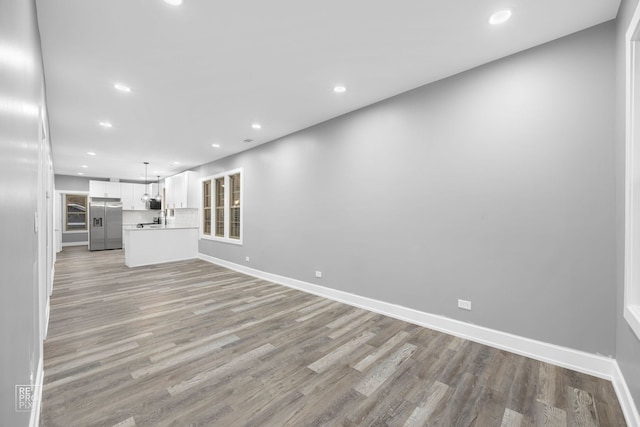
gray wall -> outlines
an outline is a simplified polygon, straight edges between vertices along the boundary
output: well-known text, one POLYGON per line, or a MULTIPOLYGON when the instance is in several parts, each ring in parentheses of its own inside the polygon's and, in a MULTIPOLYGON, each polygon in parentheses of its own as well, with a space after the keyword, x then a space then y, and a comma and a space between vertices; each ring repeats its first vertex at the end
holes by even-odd
POLYGON ((624 277, 624 214, 625 202, 624 193, 625 171, 625 32, 639 0, 623 0, 619 12, 617 20, 617 34, 616 45, 617 49, 616 68, 616 140, 616 175, 617 183, 616 187, 617 229, 617 266, 618 304, 616 312, 617 316, 616 355, 619 365, 632 394, 637 406, 640 406, 640 342, 623 317, 624 277))
POLYGON ((198 168, 201 177, 237 167, 244 167, 244 246, 201 240, 200 252, 240 264, 250 255, 249 267, 551 343, 605 355, 614 355, 616 322, 615 253, 614 91, 615 23, 610 22, 423 87, 234 156, 198 168), (457 298, 472 300, 473 312, 457 309, 457 298), (314 278, 314 270, 322 270, 323 279, 314 278))
POLYGON ((49 212, 44 207, 52 205, 43 190, 53 190, 51 169, 50 145, 41 141, 41 121, 38 114, 38 107, 44 108, 44 87, 40 43, 34 2, 27 0, 2 0, 0 4, 0 39, 3 45, 20 54, 14 61, 0 61, 0 97, 3 101, 0 110, 0 201, 0 264, 2 291, 0 304, 0 426, 28 426, 29 413, 14 411, 14 386, 34 384, 39 360, 42 355, 41 325, 43 325, 42 304, 46 304, 46 284, 44 290, 38 276, 50 274, 42 259, 48 258, 42 246, 51 243, 49 212), (34 220, 38 212, 39 231, 35 233, 34 220), (43 180, 52 184, 45 186, 43 180))

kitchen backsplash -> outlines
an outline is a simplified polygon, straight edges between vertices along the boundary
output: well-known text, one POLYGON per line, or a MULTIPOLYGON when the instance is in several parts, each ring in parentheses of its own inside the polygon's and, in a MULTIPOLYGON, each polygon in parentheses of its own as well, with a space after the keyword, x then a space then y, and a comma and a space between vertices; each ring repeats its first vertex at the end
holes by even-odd
POLYGON ((149 223, 153 222, 153 218, 160 215, 160 210, 122 210, 122 219, 123 225, 133 225, 141 223, 149 223))
MULTIPOLYGON (((155 217, 159 217, 161 210, 123 210, 123 225, 133 225, 141 223, 151 223, 155 217)), ((174 224, 180 226, 192 226, 197 227, 199 223, 198 209, 175 209, 168 212, 173 213, 174 217, 167 222, 170 224, 174 224)))
POLYGON ((199 210, 196 208, 193 209, 185 208, 183 209, 174 209, 173 211, 175 220, 174 221, 175 225, 180 226, 194 226, 194 227, 199 225, 199 210))

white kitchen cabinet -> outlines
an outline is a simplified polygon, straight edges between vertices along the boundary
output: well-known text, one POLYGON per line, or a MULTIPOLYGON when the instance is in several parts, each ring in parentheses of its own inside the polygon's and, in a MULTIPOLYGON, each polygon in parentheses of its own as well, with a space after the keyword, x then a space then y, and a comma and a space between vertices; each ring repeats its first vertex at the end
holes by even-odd
POLYGON ((183 176, 181 173, 176 175, 172 176, 165 179, 165 189, 166 199, 165 204, 167 208, 172 209, 181 207, 181 203, 183 202, 182 197, 183 176))
POLYGON ((142 199, 143 195, 146 193, 153 197, 154 193, 151 193, 150 185, 138 184, 133 184, 133 199, 135 210, 144 210, 148 209, 147 203, 143 202, 142 199))
POLYGON ((191 171, 187 171, 165 179, 166 207, 170 209, 187 208, 198 208, 198 183, 196 177, 196 173, 191 171))
POLYGON ((181 174, 179 174, 174 176, 166 178, 165 181, 165 196, 166 194, 165 206, 169 209, 180 208, 182 200, 178 200, 181 198, 181 189, 183 180, 181 174))
POLYGON ((133 200, 133 185, 135 184, 129 183, 121 183, 121 192, 122 210, 134 210, 135 208, 133 200))
POLYGON ((149 189, 151 197, 154 198, 159 192, 162 197, 162 191, 164 187, 163 188, 163 183, 160 183, 158 186, 158 183, 151 183, 150 185, 149 183, 150 191, 149 189), (159 190, 158 188, 159 186, 159 190))
POLYGON ((121 182, 104 181, 90 180, 90 197, 115 198, 121 198, 121 182))
POLYGON ((146 210, 147 208, 146 203, 142 202, 142 197, 146 191, 150 191, 149 185, 140 184, 134 183, 121 183, 121 199, 123 207, 123 210, 146 210))
POLYGON ((125 244, 125 266, 133 267, 185 260, 196 258, 198 253, 198 227, 184 227, 156 226, 159 228, 147 228, 125 227, 123 231, 123 240, 125 244))
POLYGON ((90 180, 90 189, 89 194, 90 192, 90 197, 106 197, 106 181, 100 181, 90 180))

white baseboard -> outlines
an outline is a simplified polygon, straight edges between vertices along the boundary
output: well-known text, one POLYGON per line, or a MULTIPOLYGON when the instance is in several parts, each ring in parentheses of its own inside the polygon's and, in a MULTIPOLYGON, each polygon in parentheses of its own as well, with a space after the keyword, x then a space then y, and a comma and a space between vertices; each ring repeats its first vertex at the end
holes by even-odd
POLYGON ((62 248, 63 247, 74 246, 88 246, 88 241, 84 241, 86 242, 65 242, 61 243, 62 248))
POLYGON ((617 363, 616 362, 615 370, 613 374, 612 383, 626 420, 629 427, 640 427, 640 415, 634 401, 623 375, 617 363))
POLYGON ((44 377, 43 362, 43 358, 42 353, 39 361, 34 385, 36 386, 34 391, 35 393, 31 410, 30 416, 29 427, 38 427, 39 425, 41 407, 42 393, 42 389, 44 377))
POLYGON ((385 302, 262 271, 200 253, 198 257, 205 261, 220 265, 245 274, 364 309, 469 340, 586 374, 612 381, 628 422, 630 426, 640 427, 638 420, 638 412, 615 359, 543 342, 491 329, 385 302))

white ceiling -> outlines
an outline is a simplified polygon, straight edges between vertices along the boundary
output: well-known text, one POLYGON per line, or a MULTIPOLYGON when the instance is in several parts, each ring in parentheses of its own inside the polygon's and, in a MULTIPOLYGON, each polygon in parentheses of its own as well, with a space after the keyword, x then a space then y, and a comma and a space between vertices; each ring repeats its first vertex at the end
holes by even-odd
POLYGON ((185 0, 182 6, 171 6, 160 0, 37 0, 37 9, 43 49, 50 128, 55 172, 59 174, 139 180, 144 174, 143 161, 149 161, 149 179, 163 177, 236 153, 419 86, 603 22, 615 18, 621 0, 326 0, 314 2, 295 0, 247 0, 233 1, 185 0), (513 18, 499 26, 489 25, 488 18, 494 11, 511 8, 513 18), (132 93, 120 93, 112 87, 116 81, 132 87, 132 93), (335 85, 344 85, 348 90, 341 94, 332 92, 335 85), (98 125, 102 120, 114 124, 109 130, 98 125), (251 129, 254 122, 262 123, 262 130, 251 129), (94 150, 96 157, 85 154, 94 150))

